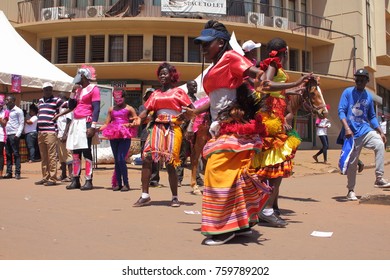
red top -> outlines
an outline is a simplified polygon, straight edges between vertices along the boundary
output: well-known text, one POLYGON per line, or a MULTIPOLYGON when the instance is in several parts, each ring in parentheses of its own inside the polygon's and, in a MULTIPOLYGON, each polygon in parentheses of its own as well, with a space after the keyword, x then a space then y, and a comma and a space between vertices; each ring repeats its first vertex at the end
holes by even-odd
POLYGON ((231 50, 224 53, 222 57, 208 72, 204 78, 204 82, 203 86, 207 94, 217 89, 222 88, 227 88, 232 89, 237 88, 243 83, 244 73, 247 69, 254 65, 250 60, 235 51, 231 50))
POLYGON ((144 105, 148 111, 157 111, 163 109, 175 110, 176 111, 181 112, 183 106, 189 106, 191 103, 191 101, 186 93, 183 89, 175 87, 164 92, 159 89, 154 91, 144 105))

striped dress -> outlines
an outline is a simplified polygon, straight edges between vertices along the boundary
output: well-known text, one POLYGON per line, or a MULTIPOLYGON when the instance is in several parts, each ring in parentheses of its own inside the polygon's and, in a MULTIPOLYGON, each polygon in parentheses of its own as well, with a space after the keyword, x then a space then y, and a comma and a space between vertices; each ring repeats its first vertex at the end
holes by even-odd
POLYGON ((153 92, 152 94, 144 105, 148 111, 155 111, 155 119, 149 128, 149 133, 143 151, 143 156, 150 156, 154 162, 159 162, 161 160, 176 167, 181 163, 179 155, 182 141, 182 131, 180 127, 181 122, 177 120, 177 116, 180 114, 182 106, 188 106, 192 103, 185 91, 179 88, 173 88, 164 92, 159 89, 153 92))
MULTIPOLYGON (((205 173, 205 184, 202 202, 202 216, 201 233, 205 235, 216 235, 236 231, 254 226, 258 221, 258 214, 268 198, 271 188, 262 182, 252 167, 252 159, 255 154, 261 151, 262 145, 262 140, 257 130, 261 124, 261 117, 248 124, 236 124, 238 127, 225 127, 221 124, 220 134, 208 142, 203 151, 203 156, 208 158, 205 173)), ((218 113, 236 100, 236 89, 242 84, 245 71, 253 65, 249 60, 233 51, 227 51, 217 63, 209 71, 204 78, 204 88, 210 99, 210 108, 212 121, 216 121, 218 113)))

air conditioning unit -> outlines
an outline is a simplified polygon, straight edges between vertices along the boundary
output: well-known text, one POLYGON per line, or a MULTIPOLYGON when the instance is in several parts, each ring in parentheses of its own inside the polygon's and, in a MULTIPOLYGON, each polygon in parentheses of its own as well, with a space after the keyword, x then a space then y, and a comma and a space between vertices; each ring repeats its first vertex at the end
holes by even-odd
POLYGON ((264 15, 263 13, 249 12, 248 11, 247 20, 248 24, 255 24, 257 26, 263 26, 264 24, 264 15))
POLYGON ((51 20, 56 20, 64 16, 65 14, 65 7, 63 6, 59 6, 61 7, 57 7, 43 8, 41 11, 41 17, 42 21, 51 20))
POLYGON ((86 9, 86 17, 89 18, 100 17, 104 16, 104 11, 103 6, 87 6, 86 9))
POLYGON ((283 17, 278 16, 274 16, 273 19, 273 27, 278 28, 284 29, 288 29, 288 19, 283 17))

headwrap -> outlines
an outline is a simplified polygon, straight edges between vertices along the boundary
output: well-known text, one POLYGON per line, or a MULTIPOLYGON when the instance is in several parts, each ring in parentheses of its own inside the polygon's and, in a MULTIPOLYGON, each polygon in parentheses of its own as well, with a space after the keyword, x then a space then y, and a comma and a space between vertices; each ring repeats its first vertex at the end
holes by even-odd
POLYGON ((274 57, 278 55, 276 54, 287 51, 287 48, 281 48, 283 49, 276 50, 272 50, 269 54, 270 57, 274 57))
POLYGON ((89 80, 95 80, 96 78, 96 74, 95 70, 92 66, 82 65, 81 68, 79 68, 75 77, 74 78, 73 83, 76 84, 80 82, 81 81, 81 77, 83 76, 89 80))

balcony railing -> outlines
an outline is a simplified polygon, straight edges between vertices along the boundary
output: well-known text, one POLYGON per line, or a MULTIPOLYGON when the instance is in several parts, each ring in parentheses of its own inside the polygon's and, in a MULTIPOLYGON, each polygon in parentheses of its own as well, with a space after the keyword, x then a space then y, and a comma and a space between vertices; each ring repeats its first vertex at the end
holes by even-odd
MULTIPOLYGON (((217 15, 185 12, 187 13, 162 12, 161 7, 160 0, 133 0, 129 6, 129 1, 120 1, 127 4, 125 16, 138 17, 165 17, 205 19, 216 19, 224 21, 243 23, 258 27, 265 26, 289 30, 294 30, 294 32, 306 32, 310 35, 314 35, 325 38, 329 38, 331 33, 332 21, 320 16, 316 16, 311 14, 264 4, 235 0, 227 0, 227 11, 226 15, 217 15), (305 31, 304 26, 309 26, 305 31)), ((112 7, 111 5, 88 6, 76 7, 76 1, 44 0, 27 0, 18 2, 18 22, 23 23, 58 20, 69 19, 105 17, 112 7)), ((109 1, 101 1, 109 3, 109 1)))

